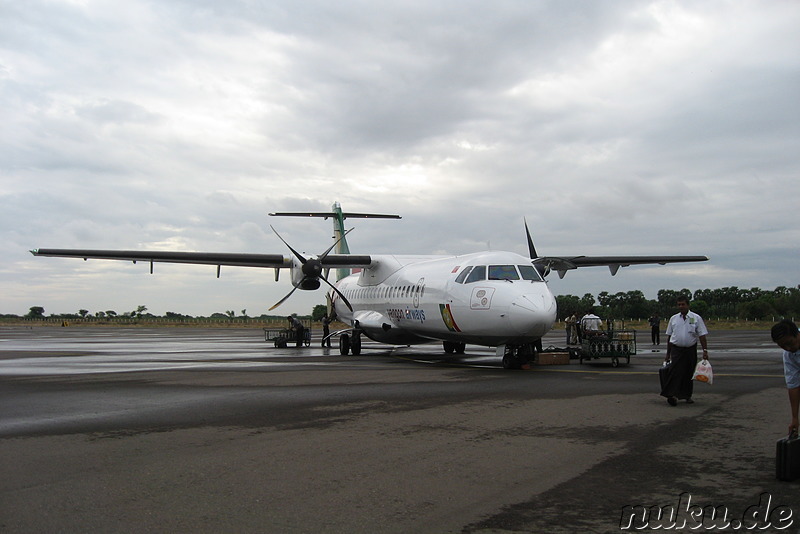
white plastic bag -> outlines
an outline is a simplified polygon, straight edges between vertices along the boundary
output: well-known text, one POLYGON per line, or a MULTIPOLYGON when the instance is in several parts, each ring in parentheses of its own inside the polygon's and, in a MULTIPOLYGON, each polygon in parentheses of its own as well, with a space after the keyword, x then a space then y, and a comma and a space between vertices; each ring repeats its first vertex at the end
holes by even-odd
POLYGON ((692 379, 697 381, 702 382, 709 384, 709 385, 713 383, 713 372, 712 367, 709 361, 704 359, 697 363, 692 379))

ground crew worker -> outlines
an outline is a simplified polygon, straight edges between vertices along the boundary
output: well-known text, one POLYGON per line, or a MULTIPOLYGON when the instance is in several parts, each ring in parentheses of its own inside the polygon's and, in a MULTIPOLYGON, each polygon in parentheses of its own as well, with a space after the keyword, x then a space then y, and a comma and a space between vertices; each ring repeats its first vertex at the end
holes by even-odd
POLYGON ((300 347, 302 346, 304 331, 305 329, 302 323, 297 317, 293 316, 288 316, 287 318, 290 324, 290 329, 295 330, 297 340, 296 347, 300 347))
POLYGON ((324 347, 327 342, 327 347, 331 348, 331 342, 329 337, 330 331, 329 327, 331 320, 328 315, 324 315, 322 319, 323 333, 323 337, 321 345, 324 347))

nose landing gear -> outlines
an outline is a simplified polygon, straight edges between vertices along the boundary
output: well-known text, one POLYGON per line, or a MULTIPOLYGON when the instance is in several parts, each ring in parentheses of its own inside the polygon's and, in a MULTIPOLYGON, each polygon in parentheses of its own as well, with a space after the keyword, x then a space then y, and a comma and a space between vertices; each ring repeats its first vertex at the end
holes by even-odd
POLYGON ((513 345, 498 346, 498 352, 502 351, 502 364, 504 369, 526 369, 530 368, 530 362, 534 359, 535 351, 533 344, 513 345))

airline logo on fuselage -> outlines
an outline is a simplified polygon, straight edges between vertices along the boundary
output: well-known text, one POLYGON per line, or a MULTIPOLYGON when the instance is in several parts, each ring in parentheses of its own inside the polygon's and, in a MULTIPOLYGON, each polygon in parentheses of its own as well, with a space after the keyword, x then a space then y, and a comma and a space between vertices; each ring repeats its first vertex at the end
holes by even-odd
POLYGON ((448 330, 452 332, 461 332, 455 321, 449 304, 439 304, 440 312, 444 323, 448 330))
POLYGON ((425 313, 423 309, 412 309, 408 307, 404 309, 395 308, 391 309, 387 309, 387 316, 399 323, 406 321, 418 322, 422 325, 426 319, 425 313))

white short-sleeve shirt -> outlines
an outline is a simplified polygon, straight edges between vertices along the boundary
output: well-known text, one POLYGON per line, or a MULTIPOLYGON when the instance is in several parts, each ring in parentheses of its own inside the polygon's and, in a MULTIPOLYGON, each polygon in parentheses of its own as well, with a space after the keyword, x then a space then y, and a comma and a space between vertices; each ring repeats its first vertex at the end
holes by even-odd
POLYGON ((708 334, 708 331, 701 316, 691 311, 689 311, 685 317, 678 313, 672 316, 669 321, 667 326, 666 335, 669 336, 669 342, 676 346, 685 347, 689 347, 695 345, 700 337, 708 334))
POLYGON ((783 355, 784 369, 787 388, 791 389, 800 387, 800 351, 792 352, 784 351, 783 355))

